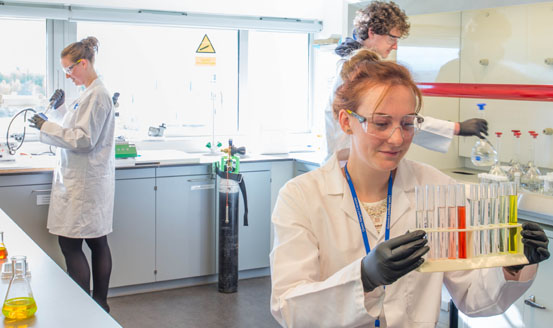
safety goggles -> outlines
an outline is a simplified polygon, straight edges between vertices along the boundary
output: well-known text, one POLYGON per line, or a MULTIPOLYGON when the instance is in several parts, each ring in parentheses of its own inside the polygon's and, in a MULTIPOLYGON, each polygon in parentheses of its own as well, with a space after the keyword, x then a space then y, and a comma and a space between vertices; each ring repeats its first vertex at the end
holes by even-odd
POLYGON ((403 37, 401 36, 396 36, 389 33, 387 33, 386 36, 387 36, 386 40, 388 44, 393 45, 398 43, 398 41, 403 37))
POLYGON ((75 66, 81 62, 83 60, 81 59, 78 60, 73 64, 67 67, 62 67, 64 72, 69 75, 70 74, 71 74, 75 66))
POLYGON ((350 110, 346 110, 346 112, 357 119, 366 133, 379 139, 387 140, 391 137, 397 128, 400 128, 402 138, 412 138, 420 129, 421 124, 424 122, 424 118, 415 114, 406 115, 401 118, 399 126, 394 126, 392 116, 384 114, 374 113, 371 118, 364 117, 350 110))

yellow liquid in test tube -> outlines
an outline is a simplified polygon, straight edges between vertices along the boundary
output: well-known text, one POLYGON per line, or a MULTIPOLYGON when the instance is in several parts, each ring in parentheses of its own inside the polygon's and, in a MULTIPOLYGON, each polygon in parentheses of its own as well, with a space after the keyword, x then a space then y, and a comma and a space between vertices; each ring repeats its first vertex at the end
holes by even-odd
POLYGON ((17 297, 5 301, 2 310, 2 312, 6 318, 20 320, 29 318, 33 316, 37 310, 37 306, 34 298, 30 297, 17 297))
MULTIPOLYGON (((509 224, 517 224, 518 221, 517 216, 517 195, 509 195, 509 224)), ((509 253, 517 253, 518 248, 517 239, 517 228, 509 228, 509 253)))

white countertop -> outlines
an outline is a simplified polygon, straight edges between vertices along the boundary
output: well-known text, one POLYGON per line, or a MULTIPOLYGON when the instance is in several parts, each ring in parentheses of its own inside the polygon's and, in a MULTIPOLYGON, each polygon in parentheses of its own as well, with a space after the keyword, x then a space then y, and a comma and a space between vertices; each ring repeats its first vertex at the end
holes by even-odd
MULTIPOLYGON (((0 225, 4 233, 4 240, 9 256, 18 255, 26 255, 31 273, 30 284, 37 306, 37 311, 34 317, 25 320, 9 322, 5 320, 0 321, 0 327, 8 327, 12 328, 21 327, 46 328, 57 327, 101 328, 122 327, 89 296, 26 234, 0 209, 0 225)), ((9 280, 1 279, 0 284, 0 295, 5 296, 9 285, 9 280)))
MULTIPOLYGON (((208 164, 220 160, 223 153, 211 156, 206 153, 189 153, 177 150, 143 150, 138 152, 139 156, 134 159, 126 159, 120 160, 116 159, 116 168, 122 168, 143 167, 152 166, 175 165, 200 164, 208 164)), ((0 174, 13 174, 29 172, 52 171, 56 164, 56 156, 48 155, 17 155, 15 161, 0 161, 0 174)), ((298 160, 318 165, 322 160, 320 153, 310 152, 303 153, 277 154, 268 155, 248 154, 240 157, 240 162, 268 161, 283 160, 298 160)))

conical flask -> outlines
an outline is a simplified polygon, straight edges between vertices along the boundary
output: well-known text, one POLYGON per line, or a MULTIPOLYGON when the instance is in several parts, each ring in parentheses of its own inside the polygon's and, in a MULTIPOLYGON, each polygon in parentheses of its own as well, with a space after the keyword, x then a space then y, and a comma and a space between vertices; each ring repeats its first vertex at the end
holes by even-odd
POLYGON ((520 148, 520 138, 521 134, 520 130, 512 130, 514 138, 514 146, 515 150, 513 156, 513 157, 510 163, 510 167, 507 173, 509 178, 509 180, 514 181, 515 174, 518 173, 522 176, 523 172, 524 173, 519 160, 520 148))
POLYGON ((489 172, 489 174, 496 176, 507 176, 506 172, 501 168, 501 163, 500 159, 501 151, 500 152, 501 144, 501 139, 502 132, 495 132, 497 138, 496 141, 496 147, 498 159, 497 161, 492 167, 489 172))
POLYGON ((26 256, 14 256, 11 258, 13 275, 10 282, 2 308, 2 312, 7 319, 18 320, 26 319, 33 316, 37 309, 36 305, 29 282, 26 277, 26 256))
POLYGON ((531 144, 530 151, 530 160, 528 163, 528 167, 525 173, 521 177, 521 186, 525 189, 530 191, 535 192, 539 191, 541 187, 541 182, 540 177, 541 173, 539 169, 535 164, 536 153, 537 149, 536 145, 538 133, 534 131, 529 131, 529 132, 533 139, 531 144))
POLYGON ((0 260, 2 260, 7 259, 8 255, 8 252, 6 247, 4 243, 3 234, 2 230, 1 232, 0 230, 0 260))

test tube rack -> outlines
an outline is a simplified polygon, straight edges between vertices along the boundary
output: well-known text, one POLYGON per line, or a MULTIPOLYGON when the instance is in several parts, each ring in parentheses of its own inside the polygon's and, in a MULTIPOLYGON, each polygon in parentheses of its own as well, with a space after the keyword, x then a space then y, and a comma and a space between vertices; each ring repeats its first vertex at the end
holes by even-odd
POLYGON ((504 183, 500 184, 484 184, 470 185, 470 196, 466 191, 464 184, 432 186, 434 185, 419 186, 415 187, 416 211, 416 228, 426 231, 430 250, 425 256, 425 261, 417 270, 421 272, 443 272, 518 265, 529 263, 523 252, 524 248, 521 238, 522 225, 517 222, 517 192, 515 183, 504 183))
MULTIPOLYGON (((488 254, 484 255, 470 256, 466 258, 445 259, 441 258, 432 259, 426 258, 424 263, 416 270, 420 272, 440 272, 468 270, 495 267, 528 264, 528 261, 523 252, 523 245, 520 238, 516 238, 517 247, 515 252, 505 252, 488 254)), ((466 232, 468 240, 474 233, 482 231, 494 231, 499 232, 500 229, 516 229, 516 235, 520 237, 521 224, 497 224, 494 225, 474 227, 463 229, 423 229, 429 234, 437 235, 442 233, 459 232, 466 232)), ((467 242, 468 247, 474 246, 471 242, 467 242)))

